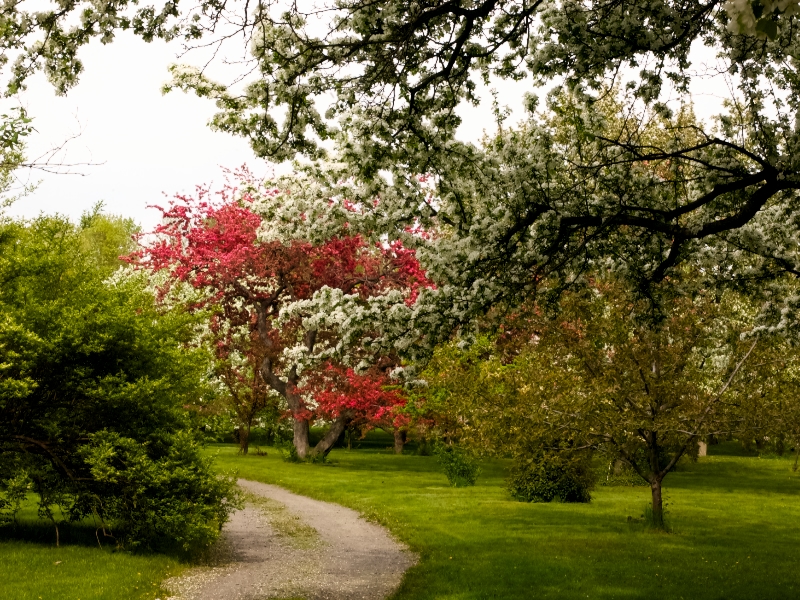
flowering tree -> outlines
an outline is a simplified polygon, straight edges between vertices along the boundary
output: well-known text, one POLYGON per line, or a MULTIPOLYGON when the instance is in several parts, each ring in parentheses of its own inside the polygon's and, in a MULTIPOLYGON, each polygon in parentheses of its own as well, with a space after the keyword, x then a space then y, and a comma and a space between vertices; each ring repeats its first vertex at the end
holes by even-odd
MULTIPOLYGON (((327 435, 331 444, 343 430, 345 424, 352 427, 370 428, 376 426, 395 432, 395 439, 402 438, 402 429, 407 423, 408 419, 402 410, 406 404, 406 398, 397 382, 392 382, 384 369, 374 366, 364 373, 356 373, 354 368, 328 362, 309 374, 300 391, 313 396, 318 406, 317 414, 335 423, 341 423, 343 427, 331 428, 327 435)), ((402 445, 396 446, 396 452, 402 452, 402 445)))
MULTIPOLYGON (((554 296, 586 270, 612 268, 646 296, 687 263, 705 263, 717 286, 774 280, 777 271, 800 273, 797 239, 800 141, 796 127, 800 81, 792 62, 798 42, 797 3, 791 0, 563 2, 483 1, 465 4, 440 1, 422 5, 395 2, 368 3, 345 0, 311 25, 304 7, 264 7, 251 51, 262 75, 243 92, 206 80, 197 70, 175 68, 173 85, 216 100, 220 109, 213 126, 250 139, 257 154, 283 158, 297 153, 316 158, 324 155, 318 139, 336 139, 335 168, 325 185, 335 190, 344 181, 356 189, 350 200, 364 203, 381 196, 368 228, 387 233, 418 224, 443 234, 418 256, 440 287, 414 307, 376 310, 396 324, 390 346, 427 352, 452 331, 492 307, 509 306, 553 283, 554 296), (497 132, 476 145, 458 140, 459 104, 480 101, 474 78, 520 78, 525 72, 532 77, 531 92, 559 77, 567 84, 541 102, 532 94, 522 100, 528 113, 514 126, 497 107, 497 132), (689 90, 698 73, 725 78, 718 89, 731 92, 706 122, 691 117, 689 90), (435 201, 426 203, 426 189, 414 176, 427 173, 435 201), (318 108, 332 89, 336 99, 324 114, 318 108), (399 339, 414 328, 417 341, 399 339), (615 89, 626 91, 609 107, 615 89), (702 67, 712 54, 720 64, 702 67), (276 107, 291 115, 281 123, 276 107)), ((797 296, 772 293, 772 304, 785 304, 786 325, 796 317, 797 296)), ((327 296, 317 304, 320 312, 349 301, 327 296)))
POLYGON ((456 239, 437 260, 454 271, 452 282, 441 281, 441 295, 452 294, 423 317, 431 320, 443 308, 445 328, 469 318, 477 300, 494 305, 512 295, 528 295, 542 270, 569 279, 589 262, 610 261, 642 281, 662 279, 689 258, 706 257, 720 263, 736 252, 761 257, 766 269, 799 270, 795 259, 800 136, 796 127, 800 81, 793 63, 798 43, 797 0, 588 0, 479 0, 465 3, 439 0, 423 3, 351 0, 308 5, 268 0, 253 10, 238 2, 180 7, 173 1, 141 8, 118 1, 97 5, 86 1, 36 14, 20 4, 9 8, 9 22, 30 24, 2 31, 0 44, 10 52, 7 77, 11 92, 20 88, 29 75, 42 67, 62 92, 75 84, 82 68, 77 51, 95 35, 109 42, 118 29, 131 29, 145 38, 182 36, 206 45, 239 38, 225 33, 213 40, 219 21, 238 27, 251 55, 245 78, 234 77, 237 86, 209 81, 200 70, 176 65, 170 87, 190 90, 215 101, 219 109, 211 126, 248 139, 257 155, 278 158, 330 156, 327 145, 333 140, 343 171, 363 182, 364 200, 380 194, 385 232, 433 218, 456 239), (498 106, 499 134, 481 145, 459 142, 459 106, 481 101, 476 80, 519 79, 530 75, 534 94, 538 86, 561 80, 577 95, 574 107, 555 106, 572 135, 558 137, 533 94, 519 99, 531 115, 519 127, 508 127, 498 106), (721 78, 718 90, 731 90, 715 120, 682 124, 671 117, 698 76, 721 78), (632 91, 612 128, 600 105, 614 83, 632 91), (423 202, 413 175, 430 173, 437 189, 437 203, 423 202), (661 118, 665 136, 646 135, 651 114, 661 118), (654 162, 669 165, 675 177, 659 179, 648 166, 654 162), (702 68, 712 54, 720 64, 702 68))
POLYGON ((611 89, 601 101, 580 93, 553 93, 546 108, 516 128, 504 128, 479 150, 458 146, 471 160, 439 175, 412 176, 401 172, 389 183, 347 178, 348 168, 334 163, 278 182, 281 189, 291 190, 290 198, 272 196, 259 198, 259 210, 266 216, 265 239, 323 241, 346 222, 351 233, 375 236, 376 232, 402 238, 438 286, 421 290, 417 301, 409 305, 403 296, 387 294, 364 299, 340 290, 323 290, 287 308, 285 314, 305 314, 342 330, 340 340, 358 339, 369 332, 371 344, 403 354, 412 364, 424 359, 457 329, 469 338, 473 324, 488 312, 510 310, 534 296, 552 300, 581 280, 582 273, 612 271, 633 291, 648 299, 655 314, 675 286, 744 290, 763 301, 765 326, 791 329, 799 299, 780 272, 800 272, 795 204, 797 183, 790 174, 763 182, 763 192, 745 189, 763 175, 750 147, 759 134, 746 117, 721 122, 715 138, 706 134, 688 104, 669 115, 639 104, 633 95, 611 89), (331 209, 324 198, 347 197, 361 208, 356 219, 340 204, 331 209), (707 168, 715 161, 725 162, 725 170, 707 168), (684 268, 703 275, 683 279, 684 268), (740 144, 724 141, 740 132, 740 144))
POLYGON ((203 292, 192 308, 215 306, 219 312, 209 331, 220 355, 225 354, 239 336, 248 336, 250 344, 243 351, 251 362, 258 355, 258 374, 267 385, 285 399, 293 420, 294 444, 300 457, 309 454, 309 422, 318 417, 333 421, 329 431, 312 452, 327 453, 349 421, 383 419, 391 408, 402 403, 400 393, 380 391, 388 381, 384 374, 398 363, 385 355, 379 362, 363 341, 350 338, 351 351, 343 358, 362 369, 372 363, 373 368, 362 374, 337 363, 337 340, 324 323, 309 321, 298 311, 287 317, 281 315, 282 310, 323 290, 333 290, 361 300, 394 291, 413 304, 420 287, 430 285, 413 253, 397 241, 370 243, 361 235, 348 235, 345 222, 337 233, 319 243, 258 239, 263 217, 256 213, 258 197, 281 195, 280 190, 256 185, 245 175, 245 191, 226 189, 215 203, 204 190, 195 197, 180 196, 163 212, 164 222, 156 228, 154 240, 129 257, 139 267, 169 274, 167 288, 180 282, 203 292))

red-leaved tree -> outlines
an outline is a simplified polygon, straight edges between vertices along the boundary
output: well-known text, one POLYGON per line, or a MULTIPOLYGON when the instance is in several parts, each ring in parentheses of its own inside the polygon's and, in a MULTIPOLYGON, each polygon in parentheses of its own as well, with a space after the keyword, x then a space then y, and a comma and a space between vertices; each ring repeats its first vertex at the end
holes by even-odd
POLYGON ((280 310, 292 302, 306 299, 325 286, 365 298, 391 290, 402 290, 411 304, 421 287, 430 285, 412 249, 405 248, 400 242, 370 243, 358 235, 347 235, 346 225, 340 234, 316 245, 303 241, 259 241, 260 216, 253 211, 251 197, 226 188, 213 202, 207 190, 200 190, 196 196, 179 196, 166 208, 160 208, 164 220, 128 260, 154 273, 167 272, 166 289, 185 283, 202 293, 190 308, 216 307, 218 322, 210 331, 221 354, 235 345, 233 335, 249 334, 251 343, 238 345, 241 351, 259 355, 259 373, 264 383, 284 398, 293 421, 293 442, 301 459, 312 453, 327 453, 348 424, 355 421, 387 423, 392 412, 404 402, 401 392, 389 389, 388 370, 398 364, 388 356, 372 362, 374 366, 361 373, 330 361, 309 368, 288 357, 284 349, 296 346, 299 334, 308 354, 312 354, 316 343, 329 342, 334 333, 307 327, 299 317, 275 326, 280 310), (312 450, 309 445, 309 422, 321 418, 331 422, 328 432, 312 450))

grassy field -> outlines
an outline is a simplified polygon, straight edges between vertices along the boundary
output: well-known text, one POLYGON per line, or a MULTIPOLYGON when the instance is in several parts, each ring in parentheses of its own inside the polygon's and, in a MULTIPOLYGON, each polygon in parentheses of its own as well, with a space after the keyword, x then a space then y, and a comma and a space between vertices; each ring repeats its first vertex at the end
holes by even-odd
POLYGON ((99 549, 93 526, 61 527, 61 546, 56 548, 54 528, 37 518, 33 504, 24 507, 19 516, 19 526, 0 528, 0 598, 4 600, 151 600, 165 597, 160 585, 164 579, 181 571, 185 566, 177 560, 163 555, 147 554, 134 554, 113 550, 113 543, 103 549, 99 549))
POLYGON ((504 462, 486 462, 476 488, 451 489, 433 457, 393 455, 383 449, 333 450, 331 466, 283 463, 279 452, 270 450, 268 456, 237 456, 234 446, 218 446, 209 450, 217 455, 219 468, 237 470, 242 477, 281 485, 296 492, 350 506, 383 523, 420 555, 420 563, 409 572, 396 600, 522 598, 687 599, 786 599, 800 597, 797 557, 800 544, 800 473, 791 472, 791 460, 736 456, 710 456, 669 475, 666 481, 667 508, 672 534, 650 532, 639 521, 649 497, 648 487, 598 487, 589 505, 527 504, 511 500, 504 489, 504 462))
MULTIPOLYGON (((277 484, 307 495, 348 505, 384 524, 420 555, 420 563, 409 572, 395 600, 528 598, 671 599, 788 599, 800 597, 800 578, 796 564, 800 527, 800 473, 792 473, 790 459, 737 456, 732 446, 716 448, 717 453, 668 476, 665 484, 672 534, 649 532, 640 521, 650 491, 643 487, 598 487, 589 505, 527 504, 511 500, 504 488, 505 462, 485 461, 482 476, 474 488, 451 489, 433 457, 406 455, 397 457, 386 450, 391 439, 374 437, 351 451, 335 449, 329 465, 285 463, 278 451, 268 448, 268 456, 238 456, 235 445, 210 446, 207 451, 217 456, 219 469, 236 469, 242 477, 277 484)), ((62 531, 62 547, 55 549, 53 529, 37 521, 31 509, 21 516, 22 529, 0 528, 0 599, 153 599, 164 595, 158 583, 186 566, 166 556, 138 555, 98 548, 93 529, 79 527, 62 531)))

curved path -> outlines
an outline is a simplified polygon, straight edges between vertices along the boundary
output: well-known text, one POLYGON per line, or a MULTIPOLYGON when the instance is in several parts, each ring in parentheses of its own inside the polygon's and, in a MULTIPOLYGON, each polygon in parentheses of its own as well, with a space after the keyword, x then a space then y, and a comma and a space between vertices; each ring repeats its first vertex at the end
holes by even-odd
POLYGON ((416 557, 402 545, 390 537, 385 529, 365 520, 355 511, 336 504, 315 500, 295 494, 277 486, 240 479, 238 483, 251 497, 266 498, 273 508, 267 511, 256 502, 250 503, 242 510, 234 512, 223 530, 216 566, 194 569, 184 576, 166 581, 163 585, 181 600, 258 600, 270 598, 302 598, 308 600, 383 600, 397 588, 405 571, 416 562, 416 557), (285 526, 287 517, 296 521, 305 534, 299 542, 285 526))

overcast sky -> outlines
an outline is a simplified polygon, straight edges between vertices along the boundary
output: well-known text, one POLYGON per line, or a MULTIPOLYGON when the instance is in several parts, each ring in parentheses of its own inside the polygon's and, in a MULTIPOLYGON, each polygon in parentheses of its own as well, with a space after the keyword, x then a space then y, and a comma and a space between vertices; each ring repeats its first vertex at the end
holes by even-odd
MULTIPOLYGON (((112 44, 105 46, 96 41, 81 52, 85 70, 80 82, 66 97, 56 97, 44 77, 36 76, 21 99, 34 120, 37 131, 30 139, 28 155, 31 159, 75 135, 59 158, 62 163, 97 163, 73 167, 80 175, 59 175, 34 171, 28 177, 41 183, 31 195, 17 202, 10 210, 11 214, 33 216, 41 212, 59 212, 75 218, 99 201, 103 201, 110 212, 132 217, 147 230, 158 221, 159 212, 145 208, 150 204, 163 202, 165 195, 192 191, 195 185, 219 183, 225 179, 221 167, 234 168, 246 163, 257 173, 267 170, 264 161, 255 158, 245 140, 211 130, 205 125, 215 110, 212 102, 179 92, 162 95, 159 88, 168 79, 167 66, 176 61, 178 47, 159 42, 147 44, 131 35, 121 34, 112 44)), ((485 129, 494 129, 489 102, 482 108, 461 110, 465 120, 461 133, 463 138, 477 140, 485 129)), ((515 108, 513 121, 521 116, 521 99, 526 83, 500 83, 500 102, 515 108)), ((701 115, 710 112, 709 102, 719 104, 703 94, 714 88, 701 83, 695 98, 701 115)))
POLYGON ((131 216, 148 229, 157 221, 158 212, 145 209, 148 204, 163 202, 164 194, 192 191, 197 184, 223 181, 221 166, 232 168, 246 163, 258 171, 265 162, 256 160, 245 141, 225 134, 212 132, 205 124, 214 112, 214 103, 178 92, 162 95, 159 87, 168 79, 167 66, 176 61, 176 49, 161 42, 145 43, 128 35, 120 35, 112 44, 105 46, 95 42, 81 53, 86 68, 78 85, 65 97, 57 97, 44 77, 38 75, 21 98, 33 118, 37 131, 30 139, 28 154, 30 159, 77 134, 59 157, 59 162, 98 163, 73 167, 80 175, 57 175, 36 171, 30 172, 30 179, 41 182, 33 194, 17 202, 9 212, 31 216, 42 212, 59 212, 76 217, 99 201, 103 201, 110 212, 131 216))

